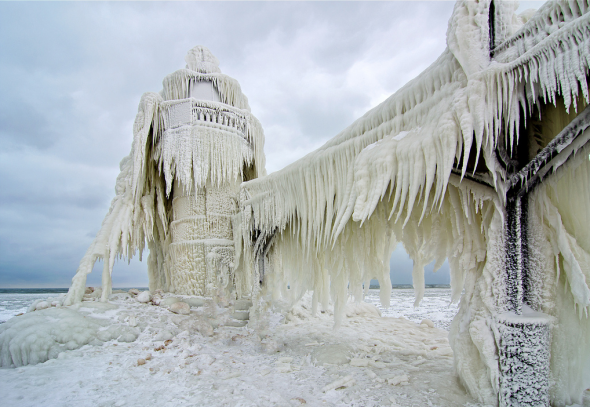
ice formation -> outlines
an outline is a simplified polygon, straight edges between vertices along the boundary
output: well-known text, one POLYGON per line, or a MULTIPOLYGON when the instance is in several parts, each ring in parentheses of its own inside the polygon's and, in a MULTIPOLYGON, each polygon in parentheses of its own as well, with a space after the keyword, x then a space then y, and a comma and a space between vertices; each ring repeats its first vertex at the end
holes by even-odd
MULTIPOLYGON (((547 2, 536 14, 515 15, 516 4, 490 1, 458 1, 448 26, 446 51, 427 70, 317 150, 280 171, 242 184, 241 193, 243 261, 263 284, 260 295, 267 298, 286 298, 293 301, 312 289, 314 307, 334 300, 337 325, 341 319, 348 294, 360 299, 371 278, 380 279, 383 303, 389 303, 389 256, 395 243, 401 241, 414 262, 413 276, 417 305, 424 292, 424 266, 435 259, 438 267, 448 257, 454 301, 462 300, 451 330, 451 344, 455 349, 455 367, 465 387, 482 402, 496 404, 504 397, 523 404, 531 396, 508 381, 507 371, 518 371, 509 356, 503 357, 501 341, 526 307, 546 315, 543 324, 553 327, 550 353, 551 379, 533 384, 557 406, 580 400, 582 392, 590 385, 590 324, 587 313, 590 304, 589 185, 588 73, 590 61, 590 8, 587 1, 547 2), (512 214, 517 213, 514 238, 506 235, 512 214), (529 167, 522 168, 517 158, 534 159, 529 167), (525 261, 514 250, 528 250, 525 261), (516 319, 498 317, 511 312, 516 319)), ((550 352, 531 353, 531 363, 543 363, 550 352)))
POLYGON ((189 294, 210 295, 229 286, 238 292, 252 285, 249 281, 235 281, 232 276, 234 253, 232 218, 237 211, 238 190, 240 182, 265 174, 264 137, 260 124, 250 112, 247 99, 234 79, 220 73, 217 60, 204 46, 191 49, 186 57, 187 67, 165 77, 161 93, 147 93, 142 96, 133 128, 134 135, 131 153, 121 161, 116 187, 116 195, 97 235, 80 264, 65 302, 66 306, 81 301, 84 294, 86 278, 99 258, 104 261, 102 301, 107 301, 111 292, 111 274, 116 257, 130 258, 138 252, 140 256, 147 245, 149 249, 148 268, 150 289, 189 294))
POLYGON ((279 172, 264 177, 263 133, 236 81, 220 73, 217 60, 204 47, 196 47, 186 56, 187 68, 165 77, 162 92, 143 95, 135 122, 132 153, 122 161, 114 199, 98 235, 81 262, 65 304, 81 301, 87 276, 97 259, 104 259, 102 300, 110 298, 112 265, 118 256, 130 257, 147 246, 150 289, 208 296, 228 288, 238 297, 252 295, 258 306, 261 299, 295 302, 312 290, 312 312, 333 302, 336 325, 342 324, 349 295, 360 301, 372 278, 380 280, 382 304, 390 299, 389 256, 396 243, 401 241, 414 262, 413 277, 417 306, 424 294, 424 266, 434 260, 438 267, 448 258, 454 302, 462 299, 450 332, 457 372, 466 389, 482 403, 497 405, 535 403, 561 405, 577 402, 590 383, 590 324, 587 311, 590 305, 589 160, 590 117, 588 79, 590 60, 590 7, 587 0, 548 2, 536 13, 515 14, 515 3, 486 0, 457 2, 447 30, 447 49, 427 70, 317 150, 279 172))
POLYGON ((119 306, 98 302, 77 303, 74 307, 51 307, 37 310, 11 319, 0 326, 0 367, 31 365, 44 362, 48 360, 58 358, 62 352, 74 350, 86 345, 100 345, 104 342, 115 340, 119 342, 132 342, 136 340, 140 332, 138 328, 126 324, 116 323, 112 324, 99 314, 115 310, 119 306), (99 317, 88 317, 89 312, 96 312, 99 317))

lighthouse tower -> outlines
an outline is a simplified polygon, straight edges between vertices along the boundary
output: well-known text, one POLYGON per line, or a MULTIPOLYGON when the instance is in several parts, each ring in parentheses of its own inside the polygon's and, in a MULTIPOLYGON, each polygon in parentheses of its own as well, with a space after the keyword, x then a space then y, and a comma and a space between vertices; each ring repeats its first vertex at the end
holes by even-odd
POLYGON ((107 302, 112 290, 111 276, 115 260, 120 257, 130 258, 137 253, 141 254, 146 246, 149 250, 148 269, 150 292, 159 289, 177 294, 211 296, 221 291, 234 293, 236 297, 247 296, 253 287, 248 273, 240 273, 235 260, 234 236, 240 238, 239 221, 233 217, 238 211, 238 195, 241 182, 265 175, 264 136, 260 123, 250 112, 248 102, 236 80, 220 72, 218 60, 202 45, 190 50, 186 57, 186 67, 164 77, 162 92, 147 92, 142 96, 134 124, 134 137, 130 155, 122 159, 115 189, 116 195, 97 235, 81 261, 66 300, 67 304, 82 301, 87 277, 97 260, 103 259, 102 300, 107 302))
POLYGON ((187 63, 186 69, 174 73, 165 79, 163 94, 166 99, 160 106, 163 119, 162 144, 179 154, 175 159, 184 160, 192 153, 192 165, 185 165, 186 173, 175 173, 171 194, 172 202, 170 229, 171 238, 166 257, 168 291, 183 294, 209 296, 221 285, 230 284, 234 253, 232 218, 238 211, 238 195, 241 182, 252 177, 253 146, 248 140, 248 128, 253 125, 248 110, 229 104, 229 99, 220 83, 218 60, 205 47, 197 46, 189 51, 185 59, 187 63))

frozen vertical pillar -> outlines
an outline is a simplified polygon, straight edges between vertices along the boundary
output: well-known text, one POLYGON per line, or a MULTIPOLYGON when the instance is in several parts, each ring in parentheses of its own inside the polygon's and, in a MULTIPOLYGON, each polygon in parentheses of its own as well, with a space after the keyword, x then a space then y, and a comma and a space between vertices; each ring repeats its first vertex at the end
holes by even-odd
POLYGON ((230 274, 234 252, 232 217, 237 211, 237 194, 240 184, 239 179, 232 182, 225 182, 220 185, 207 184, 205 188, 186 190, 179 181, 175 181, 171 226, 172 242, 169 249, 172 267, 170 278, 170 291, 188 295, 212 296, 217 294, 217 288, 224 288, 231 284, 230 274))
POLYGON ((239 180, 229 180, 219 185, 207 184, 206 191, 207 211, 206 216, 208 232, 204 247, 204 251, 206 259, 206 286, 205 291, 207 296, 213 296, 217 294, 217 289, 224 289, 232 284, 230 272, 233 268, 234 248, 232 222, 232 218, 238 211, 237 200, 240 184, 239 180))
POLYGON ((503 407, 508 406, 549 406, 550 353, 551 339, 551 318, 540 312, 536 312, 527 305, 528 281, 529 253, 527 232, 528 216, 528 195, 520 196, 516 195, 508 198, 505 230, 506 244, 506 263, 505 273, 506 299, 505 312, 496 315, 495 324, 495 334, 498 351, 500 374, 499 405, 503 407))
POLYGON ((172 270, 170 274, 170 291, 181 294, 200 295, 205 295, 206 274, 205 253, 205 242, 208 232, 206 212, 206 197, 204 189, 194 189, 188 190, 177 180, 174 185, 172 205, 172 220, 170 226, 172 241, 169 248, 172 270))
POLYGON ((499 403, 501 407, 510 406, 549 406, 550 347, 551 341, 550 318, 545 314, 533 311, 524 304, 523 313, 519 315, 513 312, 502 313, 498 316, 496 322, 500 369, 500 384, 499 403))
POLYGON ((526 231, 526 198, 516 197, 512 199, 508 199, 506 210, 506 281, 507 309, 517 314, 521 314, 524 297, 524 276, 527 271, 525 262, 528 252, 528 247, 525 242, 527 234, 526 231))

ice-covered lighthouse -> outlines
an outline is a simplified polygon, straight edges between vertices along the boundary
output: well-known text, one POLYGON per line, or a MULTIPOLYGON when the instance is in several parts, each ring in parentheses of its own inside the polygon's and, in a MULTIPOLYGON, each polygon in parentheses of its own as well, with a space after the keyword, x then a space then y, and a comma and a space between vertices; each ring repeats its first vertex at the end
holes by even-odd
POLYGON ((205 46, 197 46, 190 50, 185 58, 187 66, 165 77, 160 93, 147 92, 142 96, 133 128, 134 136, 131 153, 121 161, 116 187, 116 195, 97 235, 81 261, 66 300, 68 304, 81 301, 84 294, 87 274, 91 272, 96 260, 103 259, 102 300, 106 301, 112 290, 111 275, 115 259, 121 257, 130 258, 139 251, 140 259, 147 243, 149 249, 148 268, 150 291, 159 289, 180 294, 197 295, 212 295, 223 289, 239 296, 253 284, 234 274, 234 245, 233 218, 238 210, 238 195, 241 182, 265 175, 264 136, 258 120, 251 114, 248 102, 237 81, 221 73, 218 61, 205 46))

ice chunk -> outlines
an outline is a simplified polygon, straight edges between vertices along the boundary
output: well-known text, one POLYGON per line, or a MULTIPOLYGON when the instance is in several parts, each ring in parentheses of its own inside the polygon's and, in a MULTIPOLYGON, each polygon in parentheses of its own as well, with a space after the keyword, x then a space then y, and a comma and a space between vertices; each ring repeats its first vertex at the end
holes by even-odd
POLYGON ((102 326, 91 317, 85 317, 73 310, 61 307, 57 308, 52 307, 10 319, 0 326, 0 366, 7 367, 41 363, 57 357, 62 351, 77 349, 92 342, 97 336, 98 329, 102 326))
POLYGON ((398 375, 391 378, 387 379, 387 383, 391 385, 407 384, 409 380, 408 376, 405 374, 401 374, 403 375, 398 375))
POLYGON ((46 309, 51 307, 51 304, 46 301, 39 301, 41 302, 37 303, 35 309, 37 310, 41 310, 46 309))
POLYGON ((186 315, 190 314, 190 307, 187 303, 178 301, 174 303, 169 306, 169 310, 174 313, 179 314, 186 315))
POLYGON ((363 367, 367 367, 369 364, 369 360, 365 358, 352 358, 350 361, 350 365, 352 366, 363 367))
POLYGON ((350 349, 345 345, 336 344, 334 345, 325 345, 314 349, 312 356, 315 360, 320 365, 325 363, 330 364, 340 365, 348 363, 350 359, 349 360, 350 349))
POLYGON ((159 305, 163 307, 168 307, 182 300, 176 297, 169 297, 162 300, 161 300, 159 305))
POLYGON ((206 301, 204 298, 193 297, 189 297, 187 298, 183 298, 182 301, 186 303, 191 307, 200 307, 204 305, 206 301))
POLYGON ((132 342, 136 340, 139 334, 139 329, 125 325, 118 324, 114 324, 102 329, 97 332, 97 338, 102 341, 107 342, 105 341, 116 340, 120 342, 132 342))
POLYGON ((154 338, 155 341, 164 341, 172 339, 174 336, 171 332, 165 329, 163 329, 156 334, 154 338))
POLYGON ((142 292, 136 296, 136 300, 141 303, 147 303, 151 301, 151 295, 149 291, 144 291, 142 292))
POLYGON ((421 325, 425 325, 431 328, 434 328, 434 323, 429 319, 424 319, 421 321, 421 325))
POLYGON ((356 316, 365 317, 381 317, 381 311, 371 304, 364 302, 354 302, 346 304, 345 313, 347 317, 352 317, 356 316))

